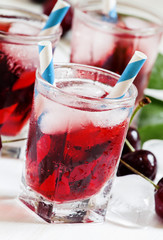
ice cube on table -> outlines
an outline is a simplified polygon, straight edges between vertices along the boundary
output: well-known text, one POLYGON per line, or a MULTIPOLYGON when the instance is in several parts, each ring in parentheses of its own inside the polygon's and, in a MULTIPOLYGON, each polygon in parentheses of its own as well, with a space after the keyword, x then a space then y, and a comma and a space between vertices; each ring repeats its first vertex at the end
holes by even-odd
POLYGON ((143 227, 150 225, 152 221, 155 216, 154 207, 154 189, 153 185, 139 176, 132 174, 134 175, 129 175, 121 177, 117 177, 113 185, 112 192, 112 196, 110 201, 108 210, 107 219, 112 222, 122 225, 133 227, 143 227))

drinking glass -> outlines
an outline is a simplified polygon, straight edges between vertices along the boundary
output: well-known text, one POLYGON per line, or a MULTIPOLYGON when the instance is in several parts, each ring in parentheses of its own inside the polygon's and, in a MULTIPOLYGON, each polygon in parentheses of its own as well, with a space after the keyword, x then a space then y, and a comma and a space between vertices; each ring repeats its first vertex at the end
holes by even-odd
POLYGON ((53 33, 51 35, 39 36, 40 31, 44 25, 47 19, 45 15, 33 13, 20 8, 1 5, 0 8, 0 74, 1 78, 0 85, 0 134, 7 136, 15 136, 20 132, 27 122, 29 118, 31 110, 35 77, 35 71, 39 64, 38 47, 38 41, 47 40, 51 41, 54 49, 61 35, 61 29, 59 28, 53 33))
POLYGON ((128 3, 118 2, 117 7, 118 19, 116 23, 111 22, 105 18, 102 12, 102 1, 88 1, 89 3, 75 5, 72 29, 71 50, 71 54, 70 61, 74 63, 86 64, 101 67, 110 70, 119 74, 122 74, 131 57, 136 50, 143 52, 147 55, 148 59, 138 75, 135 79, 134 82, 138 90, 137 102, 142 99, 144 91, 148 84, 150 74, 158 53, 159 45, 162 34, 163 24, 162 19, 152 12, 150 12, 144 7, 128 3))
POLYGON ((45 81, 40 75, 39 71, 36 72, 35 93, 30 121, 29 133, 28 137, 21 191, 19 199, 28 207, 47 222, 65 222, 69 223, 80 222, 104 222, 111 188, 125 139, 129 121, 135 101, 137 90, 133 84, 123 98, 119 99, 113 99, 109 98, 108 94, 119 78, 119 75, 107 70, 84 65, 70 64, 59 64, 54 67, 55 75, 55 83, 52 85, 45 81))

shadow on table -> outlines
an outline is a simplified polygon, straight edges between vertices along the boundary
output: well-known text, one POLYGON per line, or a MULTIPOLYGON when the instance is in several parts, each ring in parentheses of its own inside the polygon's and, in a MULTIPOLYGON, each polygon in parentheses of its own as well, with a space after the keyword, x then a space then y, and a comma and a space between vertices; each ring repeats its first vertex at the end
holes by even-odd
POLYGON ((0 222, 12 222, 17 223, 15 222, 27 223, 46 224, 43 220, 35 215, 34 214, 31 210, 30 212, 27 208, 26 209, 23 205, 17 198, 10 198, 0 197, 0 222))

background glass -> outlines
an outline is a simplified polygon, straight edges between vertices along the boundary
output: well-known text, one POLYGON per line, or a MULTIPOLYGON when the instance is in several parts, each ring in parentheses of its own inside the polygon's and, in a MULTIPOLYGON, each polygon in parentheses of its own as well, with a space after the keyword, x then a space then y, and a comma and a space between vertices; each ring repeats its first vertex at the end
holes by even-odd
POLYGON ((112 71, 121 74, 125 68, 134 52, 137 50, 144 52, 148 58, 142 69, 136 78, 134 82, 138 90, 138 94, 137 101, 139 101, 143 96, 144 89, 147 87, 150 74, 158 53, 159 45, 161 39, 163 23, 161 17, 158 17, 157 14, 148 11, 140 5, 139 7, 134 4, 117 3, 117 10, 119 18, 117 23, 110 23, 103 20, 101 1, 92 1, 92 3, 86 4, 78 4, 74 10, 71 45, 71 62, 91 65, 101 67, 112 71))
POLYGON ((61 28, 57 29, 52 35, 46 36, 37 36, 48 18, 45 15, 33 13, 22 9, 10 6, 5 6, 1 5, 0 8, 0 74, 1 78, 0 85, 0 135, 14 136, 17 135, 26 123, 29 118, 31 110, 35 77, 35 71, 39 64, 38 47, 38 42, 44 40, 51 40, 54 49, 61 35, 61 28))

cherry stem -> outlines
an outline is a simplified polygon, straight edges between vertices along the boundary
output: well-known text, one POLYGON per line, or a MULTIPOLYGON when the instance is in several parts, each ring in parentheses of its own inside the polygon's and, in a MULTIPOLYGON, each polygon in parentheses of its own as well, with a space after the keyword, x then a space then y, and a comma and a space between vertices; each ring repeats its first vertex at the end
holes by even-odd
MULTIPOLYGON (((133 119, 138 111, 143 107, 151 103, 151 100, 147 97, 144 98, 140 101, 139 102, 138 106, 136 107, 132 115, 130 120, 129 125, 130 127, 132 120, 133 122, 133 119)), ((127 146, 128 146, 131 151, 132 152, 136 151, 135 150, 128 140, 127 139, 126 137, 125 142, 127 146)))
POLYGON ((27 140, 27 138, 19 138, 21 139, 16 139, 8 140, 4 140, 3 139, 2 144, 5 143, 9 143, 21 141, 27 140))
POLYGON ((138 106, 136 107, 132 115, 130 120, 129 125, 130 126, 133 119, 138 111, 143 107, 151 103, 151 100, 147 97, 144 98, 140 101, 139 102, 138 106))
POLYGON ((153 185, 157 191, 159 188, 159 186, 157 185, 151 180, 135 169, 131 166, 121 159, 120 160, 122 164, 123 164, 129 169, 136 174, 142 177, 153 185))
POLYGON ((135 149, 134 148, 127 139, 126 137, 125 142, 126 144, 132 152, 135 152, 135 149))
MULTIPOLYGON (((131 166, 121 159, 120 160, 122 164, 123 164, 134 173, 142 177, 153 185, 157 191, 159 188, 159 186, 154 183, 154 182, 138 171, 131 166)), ((130 120, 129 125, 129 127, 134 117, 139 110, 143 107, 151 103, 151 100, 147 97, 146 97, 140 101, 139 102, 138 106, 137 106, 132 115, 130 120)), ((135 149, 134 148, 127 139, 126 137, 125 142, 126 144, 132 152, 135 152, 135 149)))

